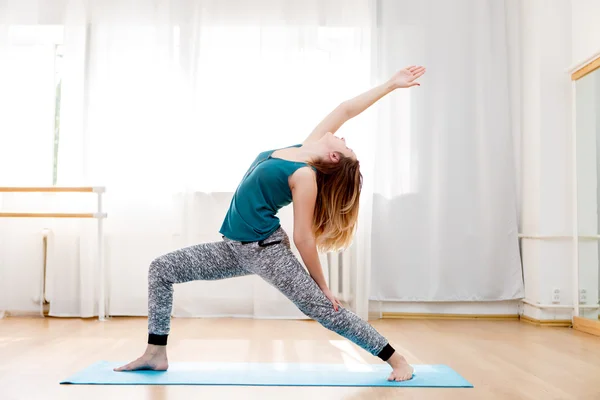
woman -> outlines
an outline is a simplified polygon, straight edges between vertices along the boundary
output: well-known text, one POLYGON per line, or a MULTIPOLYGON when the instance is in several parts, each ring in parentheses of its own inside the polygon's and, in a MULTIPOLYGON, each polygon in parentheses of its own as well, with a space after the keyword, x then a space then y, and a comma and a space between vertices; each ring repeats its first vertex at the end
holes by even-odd
POLYGON ((412 378, 413 369, 373 327, 350 311, 346 310, 328 288, 319 262, 318 251, 338 250, 350 244, 357 220, 362 179, 357 158, 352 150, 347 147, 344 140, 333 135, 345 122, 361 113, 381 98, 396 89, 420 85, 415 81, 426 72, 421 66, 412 66, 399 71, 387 82, 341 104, 322 121, 301 145, 260 153, 244 176, 235 193, 220 231, 224 240, 184 248, 159 257, 151 263, 149 271, 148 345, 143 357, 114 370, 127 371, 143 369, 166 370, 168 366, 166 347, 170 326, 173 292, 173 284, 199 280, 212 280, 256 274, 278 289, 304 313, 327 328, 352 341, 367 351, 389 363, 393 370, 388 380, 402 381, 412 378), (303 268, 290 249, 289 238, 280 226, 276 211, 293 201, 294 221, 293 240, 309 273, 303 268))

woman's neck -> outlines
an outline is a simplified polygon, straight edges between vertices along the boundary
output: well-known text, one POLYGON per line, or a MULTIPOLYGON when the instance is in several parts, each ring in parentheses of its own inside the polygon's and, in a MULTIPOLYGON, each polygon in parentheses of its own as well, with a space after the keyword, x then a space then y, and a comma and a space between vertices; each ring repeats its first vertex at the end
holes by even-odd
POLYGON ((328 151, 323 144, 316 142, 303 145, 300 147, 295 147, 279 149, 272 153, 272 157, 285 159, 290 161, 303 162, 307 163, 317 161, 327 157, 328 151))
POLYGON ((295 148, 296 152, 296 156, 300 160, 304 162, 312 162, 320 160, 327 157, 329 150, 321 143, 317 142, 313 142, 302 145, 300 148, 295 148))

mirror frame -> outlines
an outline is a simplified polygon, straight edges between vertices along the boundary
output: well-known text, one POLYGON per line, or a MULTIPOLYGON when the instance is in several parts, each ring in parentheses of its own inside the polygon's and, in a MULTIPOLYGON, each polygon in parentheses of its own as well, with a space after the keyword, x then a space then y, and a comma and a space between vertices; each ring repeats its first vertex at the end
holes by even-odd
MULTIPOLYGON (((600 51, 589 58, 575 65, 569 69, 572 85, 572 112, 571 116, 572 120, 572 130, 571 134, 572 142, 572 176, 573 180, 572 195, 573 241, 573 302, 574 306, 573 313, 573 328, 593 335, 600 336, 600 320, 595 320, 584 318, 579 316, 580 305, 579 300, 579 241, 580 237, 578 229, 578 202, 577 161, 577 142, 576 119, 576 82, 585 76, 600 68, 600 51)), ((596 240, 600 239, 599 235, 596 240)))

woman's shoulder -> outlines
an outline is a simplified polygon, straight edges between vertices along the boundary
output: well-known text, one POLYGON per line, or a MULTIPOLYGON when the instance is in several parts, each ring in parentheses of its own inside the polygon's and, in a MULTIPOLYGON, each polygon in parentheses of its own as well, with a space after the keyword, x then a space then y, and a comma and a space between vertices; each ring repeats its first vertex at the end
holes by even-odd
POLYGON ((289 185, 292 192, 294 204, 299 200, 305 202, 314 202, 317 196, 318 191, 315 171, 312 168, 308 167, 302 167, 296 170, 289 178, 289 185))
POLYGON ((258 154, 257 158, 266 157, 267 157, 276 151, 279 150, 290 148, 297 148, 302 146, 302 144, 295 144, 291 145, 282 147, 275 148, 262 151, 258 154))
POLYGON ((300 186, 304 187, 316 185, 316 172, 311 166, 307 165, 299 168, 290 176, 290 184, 297 187, 300 186))

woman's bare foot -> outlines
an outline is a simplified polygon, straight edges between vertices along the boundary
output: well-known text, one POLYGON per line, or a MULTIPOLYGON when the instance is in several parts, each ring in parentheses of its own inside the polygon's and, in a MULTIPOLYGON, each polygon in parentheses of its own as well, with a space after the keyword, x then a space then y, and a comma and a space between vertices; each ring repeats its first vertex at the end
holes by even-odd
POLYGON ((115 368, 114 371, 125 371, 148 370, 164 371, 168 369, 168 363, 166 350, 166 346, 149 345, 149 344, 145 352, 141 357, 134 361, 118 368, 115 368))
POLYGON ((389 377, 388 376, 388 381, 404 381, 409 380, 412 378, 414 370, 412 366, 410 366, 404 357, 397 352, 395 352, 392 356, 387 362, 392 366, 393 370, 389 377))

